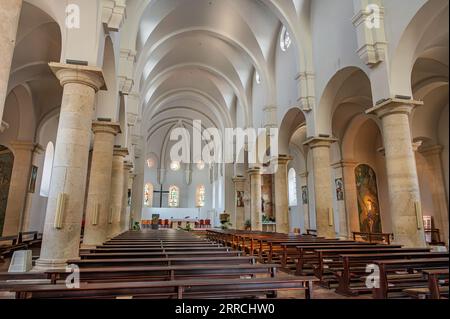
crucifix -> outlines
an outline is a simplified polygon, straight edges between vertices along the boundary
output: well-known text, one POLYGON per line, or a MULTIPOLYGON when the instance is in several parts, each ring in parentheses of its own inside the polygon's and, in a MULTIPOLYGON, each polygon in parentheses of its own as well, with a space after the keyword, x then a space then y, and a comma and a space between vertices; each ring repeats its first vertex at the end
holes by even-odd
POLYGON ((169 194, 169 191, 163 191, 163 186, 161 183, 160 190, 161 191, 156 191, 152 192, 155 194, 159 194, 160 196, 160 204, 159 208, 162 208, 163 200, 163 195, 165 194, 169 194))

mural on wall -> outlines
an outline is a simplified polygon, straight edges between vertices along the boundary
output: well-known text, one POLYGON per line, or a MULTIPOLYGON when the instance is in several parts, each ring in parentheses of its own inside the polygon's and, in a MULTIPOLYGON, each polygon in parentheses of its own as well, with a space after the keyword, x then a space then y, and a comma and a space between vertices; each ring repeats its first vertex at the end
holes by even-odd
POLYGON ((262 175, 262 196, 261 200, 262 210, 262 214, 269 220, 274 221, 275 219, 273 207, 273 176, 271 175, 262 175))
POLYGON ((338 202, 339 201, 343 201, 344 199, 344 192, 343 179, 341 178, 339 178, 335 180, 336 190, 336 194, 338 202))
POLYGON ((308 186, 302 186, 302 201, 304 205, 307 205, 308 203, 308 186))
POLYGON ((236 207, 241 208, 245 206, 244 201, 244 192, 242 191, 236 191, 236 207))
POLYGON ((14 158, 13 154, 6 148, 0 145, 0 237, 3 230, 4 221, 7 205, 7 203, 13 166, 14 158))
POLYGON ((31 193, 35 193, 36 189, 36 183, 38 171, 38 167, 37 167, 33 165, 31 169, 30 179, 29 183, 29 187, 28 192, 31 193))
POLYGON ((375 233, 382 233, 382 228, 378 196, 377 181, 375 171, 369 166, 364 164, 357 167, 355 172, 357 192, 360 227, 360 232, 375 233))

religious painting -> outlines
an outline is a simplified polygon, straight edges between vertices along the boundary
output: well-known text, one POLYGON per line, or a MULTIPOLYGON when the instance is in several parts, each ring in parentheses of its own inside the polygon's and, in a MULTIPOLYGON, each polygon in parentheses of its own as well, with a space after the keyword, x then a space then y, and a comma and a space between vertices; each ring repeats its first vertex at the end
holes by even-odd
POLYGON ((244 192, 242 191, 236 191, 236 207, 241 208, 245 206, 244 201, 244 192))
POLYGON ((276 216, 274 216, 273 205, 273 176, 271 175, 262 175, 262 195, 261 200, 262 210, 262 214, 266 216, 268 219, 272 219, 276 216))
POLYGON ((12 171, 13 167, 14 157, 12 153, 6 148, 0 145, 0 235, 1 237, 5 217, 10 186, 12 171))
POLYGON ((31 170, 29 186, 28 192, 31 193, 35 193, 36 186, 36 182, 38 170, 38 167, 34 166, 32 166, 31 170))
POLYGON ((339 178, 335 180, 336 190, 337 201, 343 201, 344 199, 344 188, 343 179, 341 178, 339 178))
POLYGON ((308 186, 302 186, 302 201, 304 205, 307 205, 308 203, 308 186))
POLYGON ((377 184, 376 173, 370 166, 364 164, 357 167, 355 171, 358 205, 360 225, 360 231, 368 233, 382 233, 382 228, 379 204, 377 184))

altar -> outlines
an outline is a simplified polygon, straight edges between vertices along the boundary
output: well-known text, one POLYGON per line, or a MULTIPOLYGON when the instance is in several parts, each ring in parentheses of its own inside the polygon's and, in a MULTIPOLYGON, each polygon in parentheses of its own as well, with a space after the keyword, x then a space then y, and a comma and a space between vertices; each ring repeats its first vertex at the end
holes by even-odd
POLYGON ((163 221, 168 220, 172 224, 172 228, 177 229, 180 227, 183 228, 187 228, 187 224, 189 223, 191 228, 195 228, 195 223, 201 220, 205 220, 209 219, 214 227, 217 217, 215 211, 207 211, 203 209, 195 208, 154 208, 144 207, 142 215, 142 221, 151 221, 154 214, 155 215, 159 215, 159 219, 163 221), (181 226, 178 224, 181 223, 181 226))

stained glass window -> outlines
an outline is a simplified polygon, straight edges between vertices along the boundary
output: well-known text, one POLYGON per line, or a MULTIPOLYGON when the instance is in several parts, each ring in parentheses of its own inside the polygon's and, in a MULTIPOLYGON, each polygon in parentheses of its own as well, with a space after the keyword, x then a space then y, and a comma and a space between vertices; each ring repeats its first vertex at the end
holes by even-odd
POLYGON ((176 186, 171 186, 169 189, 169 207, 174 208, 180 207, 179 206, 179 188, 176 186))
POLYGON ((197 207, 203 207, 205 206, 205 202, 206 190, 204 185, 199 185, 197 189, 196 196, 197 203, 196 204, 197 207))
POLYGON ((287 51, 292 43, 292 40, 288 31, 286 28, 287 27, 283 27, 280 38, 280 46, 283 52, 287 51))
POLYGON ((153 195, 154 189, 152 184, 149 183, 145 185, 144 192, 144 205, 147 207, 152 207, 153 203, 153 195))

